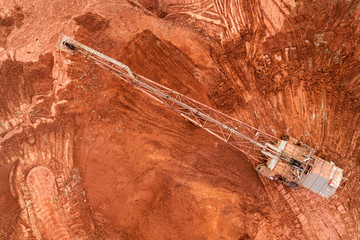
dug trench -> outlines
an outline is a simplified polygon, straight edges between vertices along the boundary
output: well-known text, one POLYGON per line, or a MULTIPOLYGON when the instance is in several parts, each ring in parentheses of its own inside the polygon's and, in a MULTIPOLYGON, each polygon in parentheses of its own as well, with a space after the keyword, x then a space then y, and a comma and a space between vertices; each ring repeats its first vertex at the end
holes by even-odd
MULTIPOLYGON (((293 38, 282 34, 276 36, 282 41, 260 40, 262 35, 255 31, 243 31, 233 38, 227 37, 219 44, 215 40, 209 41, 201 34, 190 34, 179 43, 178 38, 188 32, 184 29, 173 38, 154 28, 140 27, 151 19, 155 25, 166 26, 166 21, 179 22, 174 9, 168 20, 158 20, 148 12, 143 13, 127 9, 122 20, 117 17, 106 17, 93 13, 85 13, 73 19, 79 26, 73 38, 129 65, 133 71, 187 95, 277 136, 287 132, 319 150, 319 155, 343 167, 349 180, 348 187, 340 198, 324 199, 304 189, 292 190, 258 176, 248 158, 123 82, 95 64, 77 56, 67 56, 55 51, 44 56, 37 62, 24 63, 14 60, 2 62, 2 72, 14 73, 10 85, 6 74, 2 75, 1 88, 8 96, 3 98, 1 138, 1 179, 9 183, 1 186, 1 237, 15 239, 34 238, 113 239, 355 239, 359 237, 358 209, 359 139, 358 64, 355 56, 348 56, 352 46, 343 49, 337 57, 323 47, 286 45, 293 38), (67 58, 70 63, 67 68, 68 84, 60 89, 50 72, 62 62, 65 69, 67 58), (138 28, 125 43, 115 35, 125 31, 119 22, 131 19, 134 28, 138 28), (43 224, 49 219, 53 219, 50 225, 43 224), (49 184, 55 178, 56 185, 49 184)), ((302 20, 305 28, 313 10, 298 8, 298 21, 302 20)), ((219 12, 219 18, 226 19, 231 12, 219 12)), ((354 4, 350 5, 339 5, 337 9, 349 10, 354 4)), ((199 23, 204 32, 214 30, 199 23)), ((344 22, 350 21, 352 14, 346 15, 344 22)), ((311 28, 306 38, 312 40, 311 28)), ((338 23, 341 19, 332 23, 341 30, 338 23)), ((338 35, 326 37, 334 40, 338 35)), ((252 27, 257 22, 251 18, 252 27)), ((166 9, 163 5, 161 17, 166 9)), ((322 23, 316 23, 319 30, 322 23)), ((284 25, 284 31, 291 27, 284 25)))

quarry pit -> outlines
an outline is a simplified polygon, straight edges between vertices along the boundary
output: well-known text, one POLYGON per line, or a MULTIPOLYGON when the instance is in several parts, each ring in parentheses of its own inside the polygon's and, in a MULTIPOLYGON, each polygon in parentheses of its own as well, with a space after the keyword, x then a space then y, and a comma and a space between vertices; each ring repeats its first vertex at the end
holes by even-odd
POLYGON ((63 1, 14 1, 4 0, 0 6, 0 239, 259 239, 360 239, 360 46, 360 1, 254 0, 157 1, 143 0, 101 1, 97 0, 63 1), (315 149, 318 156, 341 167, 347 180, 346 187, 338 191, 339 195, 326 199, 301 187, 293 189, 259 175, 250 158, 163 106, 88 59, 63 53, 55 47, 61 32, 129 66, 132 71, 279 138, 285 134, 293 136, 315 149))

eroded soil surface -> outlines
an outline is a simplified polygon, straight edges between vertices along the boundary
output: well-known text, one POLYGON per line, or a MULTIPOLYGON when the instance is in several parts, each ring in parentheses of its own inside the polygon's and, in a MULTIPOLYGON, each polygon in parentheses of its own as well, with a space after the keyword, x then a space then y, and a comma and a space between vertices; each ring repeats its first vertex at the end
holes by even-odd
POLYGON ((360 3, 356 1, 254 0, 157 1, 141 0, 102 1, 94 0, 68 1, 11 1, 4 0, 0 7, 0 239, 350 239, 360 239, 360 165, 360 47, 360 3), (287 133, 315 148, 319 156, 343 168, 348 183, 341 196, 325 199, 302 188, 294 190, 259 176, 247 156, 202 130, 86 59, 61 52, 55 47, 61 32, 128 65, 133 71, 263 130, 277 137, 287 133))

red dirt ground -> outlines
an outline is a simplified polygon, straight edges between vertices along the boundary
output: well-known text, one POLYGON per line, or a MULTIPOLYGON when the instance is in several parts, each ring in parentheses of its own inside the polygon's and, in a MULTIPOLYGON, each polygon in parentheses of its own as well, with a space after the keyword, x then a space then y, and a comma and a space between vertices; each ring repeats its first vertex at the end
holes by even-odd
POLYGON ((358 1, 308 1, 304 0, 242 1, 148 1, 42 1, 14 3, 6 0, 0 6, 0 239, 350 239, 360 239, 359 161, 360 157, 360 73, 359 25, 360 5, 358 1), (315 148, 320 156, 343 168, 349 182, 341 197, 327 200, 304 189, 293 190, 260 177, 247 157, 164 107, 94 64, 80 57, 60 53, 55 47, 60 32, 126 64, 135 72, 233 116, 278 137, 286 132, 315 148))

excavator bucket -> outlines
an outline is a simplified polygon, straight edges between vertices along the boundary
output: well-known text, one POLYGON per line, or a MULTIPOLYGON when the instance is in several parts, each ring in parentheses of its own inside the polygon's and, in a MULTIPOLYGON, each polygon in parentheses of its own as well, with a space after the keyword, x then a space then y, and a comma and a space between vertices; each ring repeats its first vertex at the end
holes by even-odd
POLYGON ((65 43, 71 43, 72 41, 72 39, 62 34, 61 35, 56 45, 56 49, 57 48, 63 51, 72 55, 74 54, 73 50, 70 49, 70 48, 65 45, 65 43))

